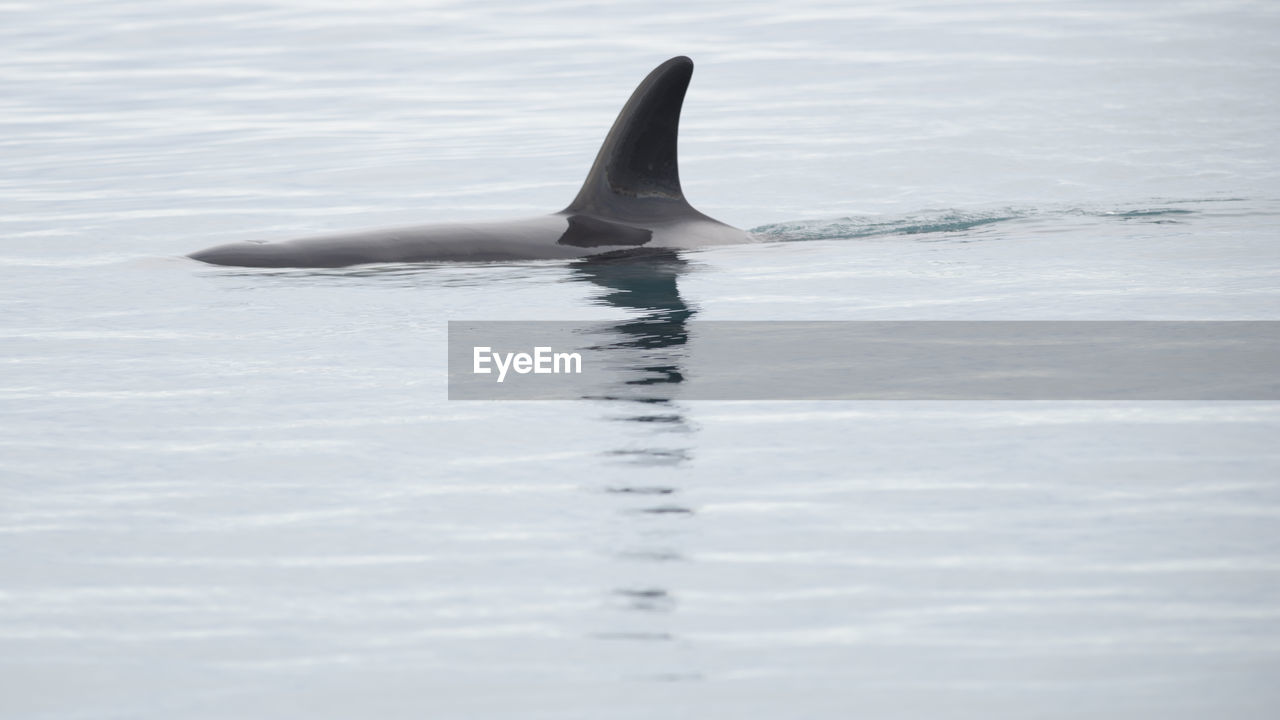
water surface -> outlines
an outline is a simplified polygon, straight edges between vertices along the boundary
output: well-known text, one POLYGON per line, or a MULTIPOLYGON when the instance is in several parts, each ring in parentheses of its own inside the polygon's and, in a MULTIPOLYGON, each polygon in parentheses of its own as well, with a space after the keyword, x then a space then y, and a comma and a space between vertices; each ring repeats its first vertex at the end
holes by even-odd
POLYGON ((763 3, 524 4, 209 2, 155 4, 91 2, 0 4, 0 564, 0 713, 8 717, 891 717, 1273 717, 1280 660, 1280 408, 1268 403, 698 403, 680 401, 678 383, 656 383, 646 402, 452 403, 445 399, 446 320, 596 320, 656 349, 651 367, 671 366, 686 327, 700 320, 1278 319, 1280 13, 1263 3, 1124 2, 790 3, 783 12, 763 3), (676 53, 698 63, 682 123, 683 184, 695 207, 771 241, 699 252, 637 266, 550 262, 263 272, 200 266, 181 255, 214 243, 423 222, 521 216, 558 210, 572 197, 617 109, 646 71, 676 53))

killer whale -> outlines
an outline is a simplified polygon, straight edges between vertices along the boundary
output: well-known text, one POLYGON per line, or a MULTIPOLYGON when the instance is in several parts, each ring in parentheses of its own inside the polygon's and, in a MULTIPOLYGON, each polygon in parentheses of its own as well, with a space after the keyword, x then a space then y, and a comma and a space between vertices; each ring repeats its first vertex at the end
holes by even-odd
POLYGON ((615 120, 578 194, 566 208, 550 215, 502 222, 427 225, 318 236, 273 242, 236 242, 194 252, 188 257, 207 263, 226 266, 320 268, 376 263, 448 261, 490 261, 540 259, 568 259, 639 250, 674 250, 752 241, 750 234, 713 219, 694 209, 685 199, 679 179, 677 157, 678 126, 683 101, 694 66, 691 59, 680 55, 661 64, 640 83, 615 120))

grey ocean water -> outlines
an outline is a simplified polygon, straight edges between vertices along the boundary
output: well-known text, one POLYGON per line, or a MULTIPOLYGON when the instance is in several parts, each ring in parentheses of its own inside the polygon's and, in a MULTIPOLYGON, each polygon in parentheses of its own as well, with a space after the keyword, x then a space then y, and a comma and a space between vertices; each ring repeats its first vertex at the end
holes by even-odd
POLYGON ((445 400, 446 321, 535 319, 614 323, 621 338, 658 338, 652 370, 679 374, 678 343, 697 320, 1280 320, 1280 5, 1264 2, 658 2, 600 7, 589 3, 55 2, 6 1, 0 13, 0 716, 18 718, 1274 717, 1280 704, 1280 406, 1261 402, 680 402, 677 383, 658 384, 647 402, 462 403, 445 400), (645 268, 549 263, 263 272, 202 267, 181 255, 219 242, 442 220, 516 217, 561 209, 574 195, 615 112, 644 72, 676 53, 698 63, 682 121, 682 179, 694 206, 775 242, 695 252, 645 268))

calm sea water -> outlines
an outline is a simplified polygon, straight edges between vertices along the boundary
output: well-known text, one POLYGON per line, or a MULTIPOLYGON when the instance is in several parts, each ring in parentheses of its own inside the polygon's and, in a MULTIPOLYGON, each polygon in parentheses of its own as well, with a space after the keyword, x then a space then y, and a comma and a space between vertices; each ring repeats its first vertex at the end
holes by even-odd
POLYGON ((451 403, 445 399, 445 322, 451 319, 649 321, 720 319, 1280 319, 1280 42, 1280 8, 1253 2, 875 2, 544 4, 215 2, 0 2, 0 716, 19 718, 465 717, 469 718, 1274 717, 1280 704, 1280 406, 1263 403, 695 403, 656 393, 651 402, 451 403), (682 123, 683 184, 699 209, 775 242, 697 252, 643 271, 548 263, 267 272, 208 268, 181 256, 214 243, 410 223, 526 215, 559 210, 573 195, 618 107, 652 65, 680 53, 698 63, 682 123))

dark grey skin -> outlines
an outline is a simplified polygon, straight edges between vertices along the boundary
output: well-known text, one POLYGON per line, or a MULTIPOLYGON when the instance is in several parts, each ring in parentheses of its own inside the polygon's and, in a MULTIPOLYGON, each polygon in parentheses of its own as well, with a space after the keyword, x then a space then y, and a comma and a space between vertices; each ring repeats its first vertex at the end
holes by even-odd
POLYGON ((371 263, 450 261, 490 261, 574 258, 636 250, 679 249, 751 242, 751 235, 697 212, 684 198, 678 175, 677 146, 680 111, 694 65, 688 57, 675 57, 658 66, 639 85, 616 119, 579 193, 566 209, 550 215, 513 221, 464 224, 436 224, 303 238, 278 242, 237 242, 195 252, 188 257, 211 264, 250 267, 340 267, 371 263))

